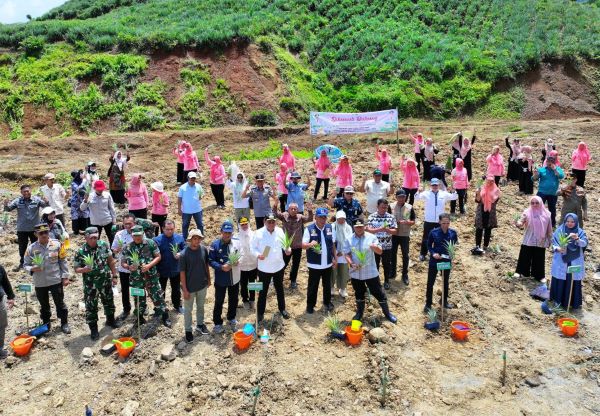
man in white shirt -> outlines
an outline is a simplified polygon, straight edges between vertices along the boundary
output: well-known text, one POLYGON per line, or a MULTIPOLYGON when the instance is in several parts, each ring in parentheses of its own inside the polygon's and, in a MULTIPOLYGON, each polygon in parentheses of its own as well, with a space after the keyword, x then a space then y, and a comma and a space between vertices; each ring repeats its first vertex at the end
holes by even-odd
POLYGON ((122 266, 122 261, 124 260, 121 253, 124 247, 132 242, 133 242, 132 229, 135 225, 135 215, 128 213, 123 216, 122 221, 123 229, 117 232, 111 246, 115 259, 117 259, 117 270, 119 273, 121 287, 121 291, 123 311, 117 318, 118 321, 124 321, 129 315, 131 311, 131 304, 129 291, 130 283, 130 271, 122 266))
POLYGON ((308 271, 309 271, 307 294, 307 307, 306 311, 309 315, 313 313, 317 298, 319 282, 322 281, 323 302, 325 310, 330 312, 335 308, 331 301, 331 280, 332 266, 336 266, 336 241, 331 224, 327 224, 328 209, 320 207, 316 209, 315 218, 315 222, 305 228, 302 241, 302 248, 306 250, 308 271))
POLYGON ((373 173, 373 179, 367 180, 365 175, 360 191, 366 193, 366 208, 367 212, 366 217, 373 213, 377 212, 377 201, 380 199, 386 199, 391 193, 391 188, 390 183, 382 180, 382 173, 380 169, 375 169, 373 173))
POLYGON ((57 219, 59 219, 63 225, 65 225, 64 212, 64 203, 67 193, 62 185, 55 183, 55 175, 52 173, 47 173, 44 177, 45 184, 40 189, 43 195, 43 199, 54 209, 57 219))
POLYGON ((431 190, 425 191, 420 187, 415 196, 415 200, 421 200, 425 202, 424 216, 423 233, 421 245, 420 255, 419 257, 420 261, 424 261, 428 252, 427 245, 427 240, 430 232, 438 226, 439 219, 439 215, 445 212, 445 205, 447 201, 458 200, 458 195, 450 185, 447 192, 439 190, 441 180, 434 178, 431 181, 431 190))
MULTIPOLYGON (((251 248, 253 253, 258 260, 258 275, 259 281, 263 283, 263 288, 259 293, 259 297, 257 307, 258 321, 263 321, 269 285, 272 279, 274 284, 277 296, 278 307, 281 315, 284 319, 289 319, 290 315, 285 308, 285 299, 283 281, 285 263, 283 257, 283 248, 281 242, 285 237, 282 229, 276 226, 276 217, 271 213, 265 217, 265 225, 254 233, 251 244, 251 248)), ((289 256, 292 252, 289 248, 284 253, 289 256)))

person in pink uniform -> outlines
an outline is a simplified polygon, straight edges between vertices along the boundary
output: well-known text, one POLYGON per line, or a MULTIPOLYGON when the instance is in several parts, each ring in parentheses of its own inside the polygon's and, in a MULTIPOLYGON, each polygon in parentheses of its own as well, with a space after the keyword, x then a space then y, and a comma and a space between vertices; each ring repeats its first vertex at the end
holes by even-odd
POLYGON ((384 148, 382 149, 379 148, 379 145, 376 145, 375 156, 379 163, 379 169, 382 173, 382 180, 386 182, 390 183, 390 173, 392 165, 392 159, 389 154, 388 150, 384 148))
POLYGON ((405 192, 409 197, 408 201, 410 205, 414 205, 414 197, 420 186, 420 178, 418 169, 417 164, 413 159, 409 158, 405 159, 403 155, 400 160, 400 168, 403 173, 403 180, 402 187, 405 192))
MULTIPOLYGON (((411 138, 414 144, 414 150, 416 165, 417 169, 420 174, 421 170, 421 149, 424 144, 424 139, 422 134, 418 132, 415 136, 411 135, 411 138)), ((413 198, 413 196, 410 197, 413 198)))
POLYGON ((125 195, 128 201, 128 212, 136 216, 136 218, 140 218, 147 219, 147 211, 149 199, 146 185, 142 181, 143 178, 141 174, 133 174, 130 180, 129 185, 125 195))
POLYGON ((554 165, 557 166, 562 167, 562 166, 558 158, 558 151, 554 150, 551 150, 548 154, 548 155, 544 161, 544 162, 543 166, 547 166, 547 161, 548 157, 553 157, 555 161, 554 165))
POLYGON ((316 172, 316 183, 313 200, 316 200, 322 183, 324 184, 324 189, 323 200, 327 199, 330 177, 330 170, 333 164, 329 158, 326 151, 322 150, 318 159, 313 159, 314 165, 316 172))
POLYGON ((353 182, 353 174, 352 167, 347 156, 342 156, 338 165, 334 170, 333 174, 336 178, 336 186, 338 189, 337 197, 343 196, 343 191, 346 186, 352 186, 353 182))
POLYGON ((504 176, 505 172, 504 161, 503 157, 500 152, 500 146, 494 146, 491 154, 486 157, 487 169, 486 176, 494 176, 495 183, 498 185, 502 176, 504 176))
POLYGON ((588 146, 585 142, 580 142, 577 147, 572 153, 572 173, 577 179, 576 185, 579 186, 584 187, 586 172, 588 164, 592 159, 588 146))
POLYGON ((183 146, 185 151, 183 152, 184 158, 184 180, 188 177, 189 172, 198 172, 199 166, 197 155, 193 148, 191 144, 186 142, 183 146))
POLYGON ((162 234, 164 225, 168 215, 168 208, 170 204, 169 198, 167 194, 164 190, 164 186, 162 182, 158 181, 151 184, 152 194, 151 217, 152 222, 158 224, 158 227, 155 227, 155 235, 158 236, 160 231, 162 234))
MULTIPOLYGON (((456 167, 452 170, 451 177, 453 182, 453 186, 456 191, 458 195, 459 207, 460 214, 465 214, 465 203, 467 195, 467 190, 469 186, 468 172, 464 166, 464 161, 460 158, 456 158, 456 167)), ((452 200, 450 206, 451 214, 455 214, 456 210, 456 200, 452 200)))
POLYGON ((287 203, 287 199, 288 191, 286 185, 290 179, 291 171, 286 163, 280 163, 280 168, 279 172, 276 172, 274 178, 277 185, 277 192, 278 198, 280 205, 280 212, 286 212, 285 208, 287 203))
POLYGON ((176 176, 178 185, 185 182, 184 173, 184 147, 185 141, 178 141, 177 145, 172 150, 173 154, 177 159, 177 176, 176 176))
POLYGON ((224 195, 225 181, 227 177, 226 172, 221 160, 220 156, 214 156, 211 160, 207 147, 205 150, 204 155, 205 161, 209 167, 210 171, 210 184, 211 190, 216 202, 217 208, 221 209, 225 209, 225 199, 224 195))
POLYGON ((283 154, 282 155, 279 159, 279 164, 285 163, 290 171, 294 171, 295 169, 295 158, 288 146, 287 144, 283 144, 282 147, 283 154))

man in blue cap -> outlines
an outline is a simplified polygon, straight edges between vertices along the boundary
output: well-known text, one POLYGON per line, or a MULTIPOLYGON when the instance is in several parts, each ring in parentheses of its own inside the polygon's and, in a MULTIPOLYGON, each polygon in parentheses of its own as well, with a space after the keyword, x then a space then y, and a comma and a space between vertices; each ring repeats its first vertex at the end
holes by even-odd
POLYGON ((234 332, 237 324, 236 317, 236 313, 238 302, 240 275, 239 261, 236 261, 233 265, 228 256, 235 252, 239 252, 239 247, 236 246, 232 240, 234 228, 232 222, 226 221, 221 225, 221 237, 212 242, 209 252, 209 264, 215 271, 215 300, 213 312, 214 332, 221 333, 224 331, 223 324, 223 320, 221 315, 226 292, 228 296, 228 302, 227 319, 234 332))
POLYGON ((336 266, 336 241, 331 224, 327 224, 328 209, 321 207, 316 209, 315 218, 315 222, 305 228, 302 243, 302 248, 306 249, 307 263, 309 273, 307 293, 307 307, 306 311, 309 315, 313 313, 317 298, 319 283, 322 279, 323 304, 326 311, 331 311, 335 308, 331 301, 331 280, 332 266, 336 266))
POLYGON ((286 185, 286 189, 288 190, 288 194, 285 208, 287 210, 290 204, 295 203, 297 204, 299 213, 302 214, 304 210, 304 205, 305 191, 309 188, 311 184, 309 179, 307 183, 300 183, 301 175, 297 172, 293 172, 290 176, 290 181, 286 185))

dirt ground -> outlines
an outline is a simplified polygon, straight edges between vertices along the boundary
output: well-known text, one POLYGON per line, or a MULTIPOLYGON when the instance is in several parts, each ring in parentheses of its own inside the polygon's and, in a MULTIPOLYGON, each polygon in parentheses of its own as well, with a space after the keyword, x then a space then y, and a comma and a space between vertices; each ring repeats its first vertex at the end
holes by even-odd
MULTIPOLYGON (((98 354, 104 342, 131 332, 132 321, 118 330, 101 329, 101 342, 92 342, 79 305, 83 298, 79 276, 65 291, 73 334, 66 336, 55 329, 35 345, 29 357, 12 359, 0 364, 0 414, 63 415, 82 414, 86 403, 99 415, 147 415, 151 414, 250 415, 254 388, 260 387, 256 415, 370 414, 421 415, 448 414, 491 415, 540 414, 585 415, 600 414, 600 280, 593 280, 593 272, 600 259, 596 251, 600 240, 594 227, 600 224, 598 162, 592 162, 588 174, 589 220, 586 227, 592 251, 587 254, 583 309, 578 337, 564 338, 551 317, 542 314, 539 303, 527 295, 537 285, 530 279, 514 279, 507 275, 514 270, 523 233, 511 225, 514 216, 526 206, 527 197, 517 195, 516 184, 503 185, 499 213, 499 228, 494 230, 492 245, 500 251, 476 258, 469 253, 474 244, 474 204, 470 192, 467 215, 452 221, 459 234, 458 260, 450 279, 450 300, 457 304, 436 334, 422 328, 427 265, 417 260, 422 224, 422 203, 415 203, 418 215, 411 242, 410 287, 396 279, 388 293, 398 324, 381 323, 388 337, 385 343, 371 345, 366 339, 357 348, 329 339, 324 310, 305 315, 307 273, 303 256, 298 290, 290 292, 286 273, 286 301, 291 320, 271 319, 276 309, 276 299, 270 290, 266 318, 273 323, 271 340, 266 346, 255 342, 246 353, 235 352, 231 333, 197 337, 192 344, 183 344, 183 317, 171 312, 173 329, 147 324, 143 330, 153 336, 143 340, 129 359, 124 362, 98 354), (475 327, 466 343, 454 342, 450 336, 450 320, 466 320, 475 327), (387 399, 381 406, 381 363, 389 367, 387 399), (177 358, 170 362, 161 360, 160 353, 166 345, 176 345, 177 358), (503 349, 507 352, 507 385, 500 382, 503 349), (91 347, 95 355, 86 361, 81 355, 83 347, 91 347)), ((173 200, 176 194, 175 161, 169 151, 178 139, 190 140, 200 155, 207 144, 214 144, 210 153, 233 153, 242 148, 261 148, 270 136, 296 149, 312 149, 324 140, 309 137, 304 129, 285 128, 263 129, 239 128, 214 130, 9 141, 0 142, 0 188, 15 195, 21 182, 39 183, 46 171, 68 172, 94 159, 105 176, 112 143, 129 144, 132 156, 129 173, 144 172, 147 183, 161 179, 173 200)), ((544 138, 553 137, 563 163, 579 140, 587 140, 596 159, 600 136, 600 119, 511 122, 439 123, 408 121, 408 128, 433 136, 441 148, 440 162, 450 154, 449 135, 460 129, 470 134, 475 127, 479 138, 474 147, 474 173, 482 172, 486 155, 494 144, 502 144, 508 131, 534 146, 538 157, 544 138)), ((349 153, 357 180, 374 168, 373 139, 363 136, 338 136, 325 139, 349 153)), ((204 202, 207 243, 216 237, 220 222, 233 213, 229 193, 226 211, 215 210, 213 197, 208 191, 204 202)), ((16 239, 11 224, 0 237, 0 254, 3 266, 10 271, 18 262, 16 239)), ((16 306, 9 313, 8 339, 25 324, 23 294, 18 294, 16 306)), ((272 179, 275 160, 237 162, 248 175, 263 171, 272 179)), ((333 301, 340 319, 347 321, 355 314, 352 289, 345 301, 337 295, 333 301)), ((383 319, 378 305, 369 305, 364 321, 369 328, 383 319)), ((214 292, 210 287, 205 315, 210 330, 214 292)), ((31 279, 23 273, 8 273, 14 287, 31 279)), ((401 130, 401 153, 413 153, 405 131, 401 130)), ((253 312, 239 308, 239 323, 253 322, 253 312)), ((309 160, 301 160, 299 171, 305 176, 313 172, 309 160)), ((38 321, 39 303, 33 298, 30 321, 38 321)), ((388 145, 397 161, 395 144, 388 145)), ((392 181, 398 185, 402 178, 395 174, 392 181)), ((117 313, 121 312, 121 301, 116 299, 117 313)), ((201 182, 208 189, 206 173, 201 182)), ((393 143, 395 135, 383 139, 393 143)), ((83 242, 75 237, 74 247, 83 242)))

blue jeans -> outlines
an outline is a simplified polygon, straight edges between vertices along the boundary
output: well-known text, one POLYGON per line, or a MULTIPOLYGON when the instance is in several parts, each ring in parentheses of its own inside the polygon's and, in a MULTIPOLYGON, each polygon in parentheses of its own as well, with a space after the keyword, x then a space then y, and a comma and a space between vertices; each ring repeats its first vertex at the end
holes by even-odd
POLYGON ((537 195, 538 196, 542 199, 543 203, 547 203, 548 209, 551 213, 551 217, 552 227, 555 228, 556 224, 556 206, 558 197, 555 195, 551 195, 545 194, 538 192, 537 195))
POLYGON ((188 214, 184 213, 182 215, 182 231, 184 240, 187 240, 188 232, 192 217, 193 217, 197 228, 204 234, 203 221, 203 210, 192 214, 188 214))

